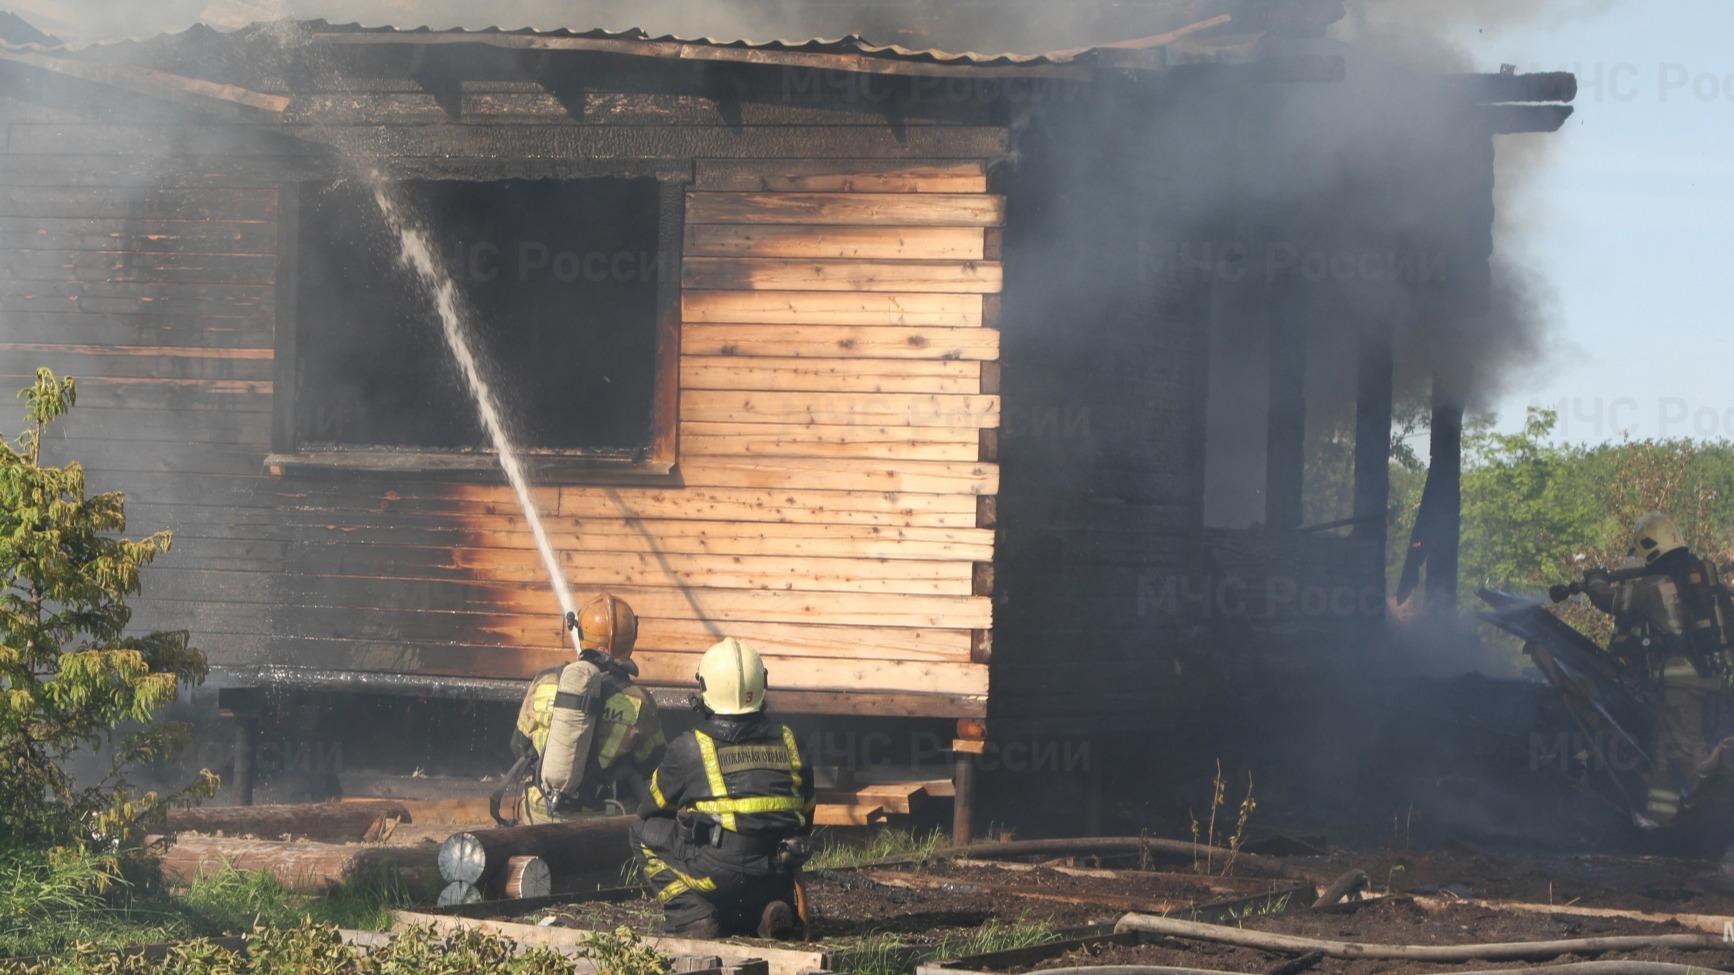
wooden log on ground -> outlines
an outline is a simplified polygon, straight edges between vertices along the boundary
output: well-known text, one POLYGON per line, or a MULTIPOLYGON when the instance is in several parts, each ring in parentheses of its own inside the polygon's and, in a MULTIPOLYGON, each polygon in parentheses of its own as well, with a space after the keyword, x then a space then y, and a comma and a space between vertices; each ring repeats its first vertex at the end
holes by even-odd
POLYGON ((440 887, 436 850, 429 844, 408 847, 228 838, 186 834, 176 837, 147 837, 145 846, 160 856, 163 875, 173 884, 188 885, 196 879, 228 868, 269 873, 291 892, 317 894, 351 883, 372 881, 384 876, 393 877, 414 896, 433 897, 440 887))
POLYGON ((502 880, 501 895, 508 899, 518 899, 547 896, 552 891, 551 872, 546 861, 539 856, 513 856, 507 863, 502 880))
POLYGON ((211 806, 169 810, 165 828, 170 834, 193 833, 272 839, 294 837, 330 842, 351 842, 380 839, 389 832, 388 822, 412 822, 412 814, 403 804, 388 800, 373 800, 368 802, 239 806, 211 806))
POLYGON ((483 897, 479 889, 475 885, 461 881, 453 881, 443 887, 436 902, 439 907, 448 907, 482 902, 483 897))
POLYGON ((620 870, 631 856, 627 832, 637 817, 623 816, 455 833, 441 846, 437 856, 441 876, 447 881, 465 881, 485 889, 500 883, 513 857, 540 856, 552 872, 564 876, 581 873, 620 870))
POLYGON ((1458 963, 1470 961, 1541 961, 1565 955, 1595 955, 1613 952, 1635 952, 1667 949, 1690 950, 1714 950, 1726 946, 1720 938, 1697 934, 1620 936, 1528 942, 1451 945, 1388 945, 1316 939, 1130 913, 1116 924, 1115 933, 1135 932, 1150 935, 1252 948, 1277 954, 1300 955, 1319 950, 1331 958, 1420 961, 1440 963, 1458 963))

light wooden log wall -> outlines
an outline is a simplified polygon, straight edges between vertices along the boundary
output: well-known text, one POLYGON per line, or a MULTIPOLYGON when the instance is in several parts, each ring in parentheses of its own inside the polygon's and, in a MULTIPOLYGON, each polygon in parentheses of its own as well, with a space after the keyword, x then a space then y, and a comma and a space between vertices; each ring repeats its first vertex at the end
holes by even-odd
MULTIPOLYGON (((611 588, 644 617, 638 659, 648 681, 688 684, 699 653, 722 634, 740 636, 768 652, 774 684, 825 710, 963 716, 985 712, 996 464, 1000 198, 988 194, 981 146, 1004 146, 1004 131, 978 127, 899 144, 860 118, 842 134, 783 132, 806 159, 692 160, 684 259, 678 480, 617 486, 539 486, 535 493, 577 594, 611 588), (941 158, 904 158, 935 145, 941 158)), ((555 606, 513 495, 504 485, 377 475, 267 474, 262 464, 271 444, 280 255, 278 183, 305 170, 259 135, 236 157, 207 125, 175 145, 198 158, 137 161, 118 126, 12 99, 0 100, 0 120, 15 131, 0 159, 0 385, 21 386, 37 364, 80 378, 80 407, 50 443, 50 460, 84 462, 93 489, 126 491, 133 530, 174 529, 176 547, 147 574, 135 621, 140 628, 188 628, 215 662, 437 675, 523 678, 566 657, 555 606)), ((462 124, 393 127, 438 166, 456 167, 438 146, 485 140, 462 124)), ((737 145, 728 126, 662 127, 651 144, 672 157, 694 146, 737 145)))

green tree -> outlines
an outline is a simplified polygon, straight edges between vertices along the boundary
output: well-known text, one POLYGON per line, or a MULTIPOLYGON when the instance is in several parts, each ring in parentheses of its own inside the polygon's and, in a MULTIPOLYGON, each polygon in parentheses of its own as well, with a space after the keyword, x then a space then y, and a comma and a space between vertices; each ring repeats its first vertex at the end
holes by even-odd
POLYGON ((127 540, 123 495, 114 492, 87 496, 83 468, 75 463, 55 468, 40 463, 46 429, 74 406, 75 381, 39 369, 33 385, 20 392, 29 426, 15 441, 0 437, 0 668, 0 835, 18 848, 92 844, 105 849, 132 839, 141 821, 170 802, 211 795, 216 779, 207 771, 189 789, 172 796, 136 791, 125 780, 129 769, 165 757, 185 739, 184 727, 150 721, 156 711, 176 698, 179 688, 203 680, 207 665, 183 631, 126 637, 130 617, 126 598, 140 591, 140 570, 171 546, 169 532, 127 540), (78 783, 63 767, 75 752, 113 749, 106 774, 94 783, 78 783))

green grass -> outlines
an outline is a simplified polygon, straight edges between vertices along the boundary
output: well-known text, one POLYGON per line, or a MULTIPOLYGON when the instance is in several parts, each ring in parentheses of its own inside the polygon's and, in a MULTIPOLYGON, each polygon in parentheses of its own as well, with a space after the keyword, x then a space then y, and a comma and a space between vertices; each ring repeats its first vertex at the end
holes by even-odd
POLYGON ((1019 921, 1009 923, 992 920, 967 935, 949 937, 935 944, 911 946, 901 936, 891 933, 880 933, 869 936, 842 952, 837 969, 845 975, 901 975, 924 963, 1041 945, 1056 940, 1059 933, 1048 923, 1019 921))
POLYGON ((256 926, 291 928, 305 921, 347 928, 382 930, 390 926, 392 909, 410 901, 394 880, 369 878, 318 897, 292 894, 267 874, 226 869, 207 875, 183 891, 166 891, 136 866, 124 869, 114 858, 88 854, 0 851, 0 957, 52 955, 78 945, 106 948, 248 932, 256 926))
POLYGON ((845 869, 888 860, 926 860, 936 851, 948 845, 948 836, 938 828, 926 833, 903 829, 881 829, 870 835, 865 842, 850 842, 831 830, 819 831, 820 848, 807 865, 808 869, 845 869))

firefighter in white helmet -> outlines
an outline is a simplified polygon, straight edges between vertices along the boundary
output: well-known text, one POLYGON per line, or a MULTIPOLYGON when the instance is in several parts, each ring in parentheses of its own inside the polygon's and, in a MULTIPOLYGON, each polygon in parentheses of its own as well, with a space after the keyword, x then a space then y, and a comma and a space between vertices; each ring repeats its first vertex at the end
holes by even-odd
POLYGON ((669 932, 703 938, 738 935, 783 938, 798 933, 797 874, 806 857, 814 803, 814 786, 793 732, 765 714, 766 668, 757 651, 733 637, 717 643, 703 655, 696 678, 702 695, 693 700, 701 720, 696 728, 675 738, 649 782, 650 797, 633 832, 633 845, 665 911, 669 932))
POLYGON ((1617 573, 1590 572, 1582 588, 1595 606, 1613 616, 1615 630, 1608 652, 1644 675, 1655 701, 1646 804, 1637 822, 1646 827, 1666 825, 1681 811, 1684 792, 1697 776, 1716 722, 1730 634, 1730 595, 1715 567, 1692 554, 1673 519, 1658 511, 1644 516, 1633 529, 1627 568, 1617 573))
POLYGON ((632 683, 638 671, 630 659, 637 639, 638 620, 630 604, 606 592, 587 601, 566 623, 579 631, 579 658, 538 674, 523 699, 511 743, 518 760, 493 799, 495 820, 505 823, 499 807, 504 793, 515 787, 523 787, 522 819, 533 824, 560 820, 605 809, 610 799, 632 808, 645 797, 647 777, 660 761, 665 742, 656 706, 648 692, 632 683))

